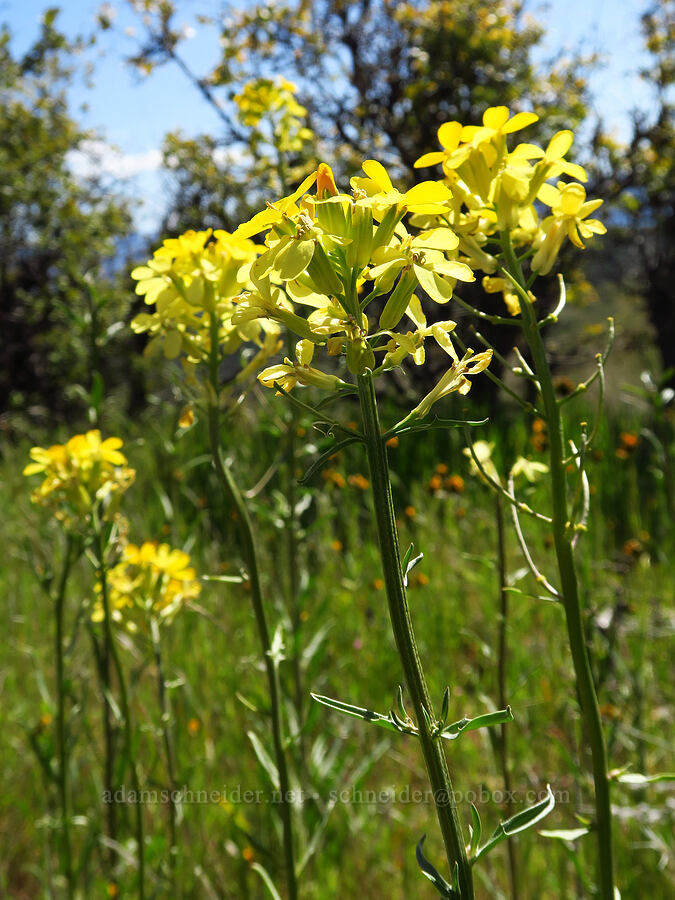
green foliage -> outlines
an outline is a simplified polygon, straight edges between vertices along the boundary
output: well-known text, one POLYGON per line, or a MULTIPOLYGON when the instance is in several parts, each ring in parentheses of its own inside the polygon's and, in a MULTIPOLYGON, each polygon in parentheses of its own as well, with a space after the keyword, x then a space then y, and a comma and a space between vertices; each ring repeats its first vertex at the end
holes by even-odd
POLYGON ((73 404, 75 385, 91 386, 92 370, 102 368, 100 353, 107 331, 118 321, 126 305, 105 275, 115 240, 128 231, 130 220, 126 207, 96 184, 83 182, 71 173, 69 155, 93 136, 81 130, 68 112, 66 93, 71 73, 72 58, 82 46, 80 42, 70 42, 55 28, 56 10, 50 10, 44 16, 39 38, 21 59, 13 57, 9 33, 5 28, 0 35, 0 316, 3 322, 3 338, 0 353, 0 408, 17 410, 35 407, 56 416, 73 404))
MULTIPOLYGON (((617 775, 616 805, 636 808, 617 823, 617 878, 624 896, 670 897, 672 811, 664 801, 668 783, 620 783, 628 771, 651 777, 670 768, 668 701, 672 691, 667 645, 672 627, 672 545, 646 534, 660 518, 662 534, 673 533, 665 507, 649 508, 656 482, 641 479, 640 472, 659 465, 657 451, 644 437, 626 459, 616 455, 623 431, 638 435, 652 425, 651 413, 625 403, 599 435, 588 473, 597 490, 580 555, 591 641, 599 658, 599 692, 617 775), (635 543, 625 546, 624 525, 635 543)), ((265 897, 256 865, 261 865, 277 885, 282 884, 266 776, 245 732, 262 731, 267 701, 245 583, 205 582, 197 609, 184 609, 165 637, 165 666, 176 744, 176 784, 191 791, 228 791, 222 802, 183 802, 178 870, 184 897, 265 897), (244 803, 244 790, 264 790, 264 802, 244 803)), ((527 860, 527 886, 534 896, 574 897, 576 864, 592 837, 577 837, 587 789, 573 762, 581 735, 558 605, 534 601, 541 588, 523 571, 519 551, 510 539, 507 563, 513 594, 508 698, 518 715, 509 728, 515 807, 505 812, 498 800, 503 786, 486 728, 448 744, 460 783, 476 789, 462 801, 463 821, 471 822, 471 799, 480 811, 484 843, 497 824, 542 799, 541 772, 550 774, 557 805, 547 820, 516 836, 518 852, 527 860), (564 834, 549 844, 536 834, 541 826, 564 834), (482 787, 472 782, 478 770, 485 774, 482 787)), ((449 715, 478 714, 495 694, 496 621, 495 534, 490 494, 469 472, 461 430, 431 431, 423 441, 404 435, 390 452, 401 541, 424 549, 424 559, 408 573, 410 602, 424 655, 436 660, 430 691, 440 701, 450 658, 456 671, 449 715)), ((412 739, 364 726, 307 700, 306 768, 294 774, 294 789, 304 791, 303 882, 308 896, 435 897, 433 885, 420 884, 413 843, 432 826, 431 804, 412 800, 425 786, 412 739), (401 793, 409 777, 413 791, 401 793)), ((58 540, 54 531, 28 502, 27 485, 20 475, 28 450, 23 446, 1 464, 0 535, 8 560, 0 576, 7 636, 0 649, 4 725, 0 745, 0 837, 8 849, 0 862, 0 893, 33 896, 47 890, 46 857, 54 863, 59 834, 54 816, 43 818, 55 763, 52 608, 30 572, 31 558, 48 572, 58 540)), ((301 555, 316 567, 301 583, 298 633, 286 635, 288 656, 296 639, 302 643, 306 684, 319 694, 360 699, 388 711, 399 677, 393 653, 367 499, 354 476, 363 471, 361 452, 348 447, 330 464, 342 480, 322 477, 303 493, 301 555)), ((198 573, 239 573, 234 524, 218 499, 205 454, 203 423, 175 433, 169 407, 160 405, 134 424, 109 421, 108 431, 124 429, 126 455, 139 474, 128 495, 130 537, 166 540, 189 551, 198 573), (212 503, 216 523, 203 512, 212 503)), ((96 846, 104 812, 98 799, 101 731, 95 674, 84 612, 95 596, 89 566, 77 565, 66 607, 69 730, 73 772, 73 844, 92 896, 106 896, 102 851, 96 846)), ((155 672, 145 638, 125 635, 120 651, 130 679, 132 712, 143 724, 137 735, 144 785, 165 789, 155 672)), ((223 432, 225 451, 236 450, 247 485, 258 482, 278 451, 277 414, 252 397, 223 432)), ((254 502, 268 583, 277 587, 283 567, 284 516, 279 472, 254 502)), ((531 433, 505 411, 479 431, 495 444, 495 464, 505 472, 519 455, 532 456, 531 433)), ((166 807, 159 802, 145 804, 149 881, 159 896, 167 892, 166 807)), ((126 839, 133 831, 133 807, 121 807, 120 834, 125 853, 116 858, 120 894, 133 893, 134 870, 126 839)), ((504 844, 492 850, 482 893, 494 897, 505 890, 504 844)), ((522 524, 543 565, 553 561, 543 525, 528 517, 522 524)), ((441 870, 442 846, 430 833, 424 852, 441 870)), ((279 664, 284 691, 293 694, 291 658, 279 664)), ((327 441, 304 416, 299 423, 320 447, 327 441)), ((535 484, 525 498, 537 506, 546 492, 535 484)))

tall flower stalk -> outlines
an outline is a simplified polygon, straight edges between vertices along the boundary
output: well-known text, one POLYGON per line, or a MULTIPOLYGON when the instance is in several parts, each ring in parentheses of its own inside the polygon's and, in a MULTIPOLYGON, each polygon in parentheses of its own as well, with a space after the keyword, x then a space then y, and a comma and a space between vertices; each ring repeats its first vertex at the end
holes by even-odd
POLYGON ((171 709, 166 684, 161 643, 160 628, 157 618, 151 615, 150 620, 150 628, 153 651, 157 673, 157 686, 160 711, 162 737, 169 788, 169 869, 172 888, 172 894, 175 900, 180 900, 182 893, 180 886, 176 878, 176 869, 179 850, 177 831, 178 810, 175 797, 176 793, 176 769, 175 754, 172 730, 172 720, 171 709))
POLYGON ((208 409, 209 431, 212 458, 218 480, 236 515, 236 520, 250 587, 250 593, 266 675, 269 695, 274 757, 279 777, 280 813, 282 821, 286 887, 289 900, 298 900, 298 887, 295 868, 290 782, 283 735, 282 702, 278 667, 280 659, 272 644, 265 611, 257 551, 252 521, 247 505, 229 467, 223 458, 220 433, 220 389, 218 373, 219 365, 218 318, 211 314, 210 321, 211 344, 209 362, 210 405, 208 409))
MULTIPOLYGON (((499 605, 498 624, 497 671, 498 692, 497 701, 500 708, 506 707, 508 700, 508 641, 509 619, 509 596, 506 566, 506 536, 503 503, 501 495, 495 495, 495 518, 497 529, 497 548, 499 605)), ((503 785, 507 800, 507 808, 511 805, 512 787, 509 758, 509 738, 507 726, 505 722, 500 727, 497 743, 503 785)), ((507 847, 510 886, 512 900, 517 900, 519 895, 518 872, 515 843, 509 840, 507 847)))
POLYGON ((74 899, 76 886, 73 866, 70 833, 68 738, 67 731, 65 704, 67 695, 64 662, 64 618, 67 583, 74 559, 75 543, 73 535, 67 534, 66 545, 62 568, 54 599, 55 615, 55 650, 56 672, 57 714, 56 724, 58 765, 57 774, 61 827, 61 837, 63 866, 69 900, 74 899))
POLYGON ((436 811, 451 871, 457 866, 459 891, 462 898, 474 898, 472 870, 467 858, 465 843, 443 745, 437 736, 432 734, 432 725, 436 720, 414 634, 403 578, 388 464, 386 443, 382 436, 372 374, 368 372, 359 376, 357 381, 362 418, 364 438, 371 477, 374 511, 391 624, 399 657, 414 711, 419 734, 419 740, 433 794, 436 811))
MULTIPOLYGON (((133 725, 125 676, 114 637, 112 622, 112 613, 109 600, 108 569, 105 557, 106 543, 104 539, 102 522, 95 525, 94 536, 94 552, 96 560, 101 603, 103 611, 103 624, 117 681, 117 688, 124 735, 124 743, 135 799, 134 814, 137 868, 138 866, 137 892, 139 900, 145 900, 145 857, 144 834, 140 783, 133 733, 133 725)), ((112 797, 109 802, 114 802, 112 797)))
MULTIPOLYGON (((419 167, 443 164, 443 183, 453 192, 453 201, 442 218, 448 228, 460 229, 460 247, 465 258, 476 269, 485 273, 482 284, 487 293, 501 292, 510 317, 490 315, 463 302, 463 306, 480 320, 520 328, 528 345, 532 366, 520 355, 516 373, 530 381, 541 400, 549 438, 549 475, 551 490, 551 516, 535 514, 513 495, 512 478, 508 491, 493 482, 493 487, 510 501, 515 529, 528 566, 544 589, 564 606, 569 642, 584 727, 591 749, 595 797, 598 889, 601 900, 614 900, 611 808, 607 756, 585 632, 573 549, 586 521, 589 491, 583 463, 590 440, 583 425, 580 449, 571 442, 571 458, 566 455, 564 425, 541 332, 543 326, 556 322, 565 305, 564 282, 557 308, 545 318, 537 319, 532 289, 537 278, 551 273, 565 240, 584 250, 584 240, 606 233, 605 225, 590 215, 603 204, 601 199, 588 200, 583 183, 588 180, 584 168, 566 158, 575 137, 569 130, 558 131, 544 148, 530 142, 509 147, 508 138, 537 121, 536 114, 523 112, 511 116, 507 107, 493 107, 484 112, 482 125, 443 124, 437 133, 442 149, 426 154, 415 163, 419 167), (536 515, 551 525, 560 585, 556 588, 538 569, 522 535, 518 519, 520 512, 536 515), (571 463, 576 475, 575 499, 570 503, 566 467, 571 463), (548 208, 549 214, 540 220, 540 210, 548 208)), ((604 358, 600 355, 596 374, 602 390, 604 358)), ((587 387, 590 380, 577 388, 576 394, 587 387)), ((530 412, 533 405, 522 403, 530 412)))
POLYGON ((570 649, 573 663, 584 730, 590 745, 595 796, 597 862, 600 896, 609 900, 614 897, 612 819, 607 753, 585 629, 574 554, 575 533, 568 499, 564 423, 538 321, 529 296, 521 267, 515 255, 508 232, 503 237, 503 249, 508 271, 518 288, 523 332, 532 356, 534 373, 539 385, 548 429, 550 479, 552 507, 552 529, 570 649))
POLYGON ((447 687, 438 718, 429 695, 406 600, 405 583, 413 560, 400 558, 386 451, 386 439, 459 423, 438 420, 424 421, 434 405, 448 394, 469 392, 472 377, 487 368, 493 352, 457 354, 450 335, 456 324, 448 320, 429 325, 415 289, 422 288, 436 303, 448 303, 457 280, 473 281, 472 268, 455 258, 460 238, 444 229, 425 228, 417 235, 402 222, 407 213, 424 218, 442 212, 451 194, 446 187, 425 181, 404 194, 394 187, 387 172, 377 161, 363 162, 364 175, 351 178, 352 194, 339 193, 329 166, 322 163, 291 195, 271 204, 234 233, 242 239, 266 230, 265 249, 249 270, 253 288, 240 295, 232 321, 243 323, 264 319, 280 322, 299 338, 293 355, 259 373, 259 382, 285 396, 290 403, 312 414, 320 430, 334 435, 335 442, 311 467, 305 477, 310 477, 337 451, 357 442, 365 445, 372 479, 376 523, 392 628, 415 716, 408 715, 399 692, 400 715, 392 710, 386 715, 316 694, 314 699, 343 713, 418 738, 432 788, 452 882, 448 882, 424 856, 421 840, 417 848, 418 865, 443 897, 470 900, 474 897, 472 866, 502 840, 546 814, 554 802, 549 791, 544 802, 501 824, 482 847, 480 818, 475 807, 471 840, 466 846, 442 744, 465 731, 512 720, 510 708, 448 724, 450 692, 447 687), (430 339, 449 356, 449 367, 432 390, 394 427, 382 434, 373 380, 411 359, 417 366, 425 362, 425 340, 430 339), (324 411, 325 401, 315 408, 289 393, 295 386, 311 386, 325 393, 358 394, 363 431, 342 424, 324 411), (329 356, 343 358, 340 375, 321 369, 315 350, 324 344, 329 356), (372 300, 388 296, 375 320, 366 311, 372 300))
MULTIPOLYGON (((63 528, 67 539, 67 551, 56 601, 57 616, 56 641, 57 675, 59 686, 58 739, 60 766, 59 782, 62 810, 67 804, 67 772, 63 677, 63 617, 66 581, 76 540, 92 539, 101 583, 105 587, 105 551, 104 530, 109 534, 122 495, 133 482, 135 474, 120 451, 123 441, 115 437, 102 440, 100 430, 94 429, 84 434, 75 435, 63 445, 57 444, 47 448, 35 447, 30 451, 31 461, 24 469, 24 476, 43 475, 43 480, 31 495, 32 501, 48 509, 63 528)), ((105 796, 109 798, 107 822, 109 838, 116 835, 116 818, 111 808, 113 801, 112 771, 114 748, 112 724, 110 662, 115 662, 116 652, 110 627, 105 629, 101 648, 92 630, 92 640, 103 693, 105 754, 104 773, 105 796)), ((139 845, 140 896, 143 896, 142 841, 139 845)), ((122 688, 124 684, 118 658, 115 666, 119 669, 122 688)), ((113 859, 111 854, 108 865, 112 871, 113 859)))

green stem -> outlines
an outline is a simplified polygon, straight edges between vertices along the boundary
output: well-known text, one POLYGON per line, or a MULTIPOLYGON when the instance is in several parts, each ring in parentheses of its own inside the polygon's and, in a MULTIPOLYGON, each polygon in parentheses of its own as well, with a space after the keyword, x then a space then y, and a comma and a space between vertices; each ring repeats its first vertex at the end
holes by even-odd
MULTIPOLYGON (((498 707, 505 710, 508 704, 507 686, 508 635, 509 597, 507 587, 506 564, 506 548, 503 505, 501 497, 498 493, 495 497, 495 509, 498 543, 498 569, 500 604, 498 639, 498 707)), ((507 799, 507 807, 511 805, 512 790, 508 756, 508 724, 504 723, 500 728, 498 743, 502 778, 507 799)), ((514 839, 506 840, 509 865, 510 883, 512 900, 518 900, 518 877, 516 853, 514 839)))
POLYGON ((213 461, 218 479, 235 512, 243 554, 250 585, 250 592, 266 673, 270 698, 272 732, 275 760, 279 776, 280 802, 280 811, 282 822, 286 880, 288 900, 297 900, 298 891, 294 857, 290 784, 282 731, 282 707, 278 668, 270 653, 271 645, 262 594, 257 553, 251 518, 244 499, 229 468, 224 461, 220 444, 219 388, 218 379, 218 319, 211 315, 211 345, 209 363, 209 371, 211 394, 208 413, 210 442, 213 461))
POLYGON ((150 627, 157 675, 158 697, 160 709, 163 741, 169 786, 169 835, 170 839, 169 864, 173 898, 179 900, 181 892, 176 880, 176 866, 178 850, 177 831, 177 813, 174 795, 176 790, 175 767, 175 757, 171 731, 171 712, 164 674, 160 637, 159 624, 155 618, 151 616, 150 627))
MULTIPOLYGON (((552 492, 553 534, 568 634, 583 722, 587 738, 590 743, 595 794, 596 830, 598 853, 597 867, 600 899, 614 900, 611 803, 606 748, 585 633, 569 524, 565 464, 563 424, 544 345, 531 302, 524 292, 519 295, 524 333, 529 346, 541 392, 548 426, 550 478, 552 492)), ((526 284, 520 265, 515 257, 509 234, 505 232, 502 246, 509 271, 523 288, 526 284)))
POLYGON ((110 610, 104 545, 101 527, 99 523, 95 529, 95 551, 98 565, 101 596, 104 614, 104 627, 106 639, 117 678, 121 712, 123 721, 126 751, 132 779, 132 785, 136 800, 135 805, 135 819, 138 871, 138 900, 145 900, 145 868, 143 827, 140 783, 133 745, 132 725, 125 678, 113 634, 110 610))
POLYGON ((63 861, 67 886, 67 895, 70 900, 75 896, 75 886, 72 860, 68 803, 68 759, 65 716, 65 688, 63 630, 66 588, 72 562, 73 548, 73 538, 68 534, 66 541, 65 556, 55 599, 55 646, 56 668, 57 712, 58 787, 61 816, 61 830, 63 861))
POLYGON ((429 723, 435 721, 434 713, 416 644, 402 576, 398 542, 386 447, 381 433, 372 372, 357 376, 365 440, 371 477, 374 509, 391 623, 408 690, 414 709, 421 747, 433 793, 439 822, 451 873, 457 863, 461 896, 462 900, 471 900, 474 896, 472 873, 466 854, 465 846, 442 742, 433 738, 429 723))
MULTIPOLYGON (((298 408, 291 405, 286 425, 286 499, 288 507, 288 516, 286 524, 288 579, 288 600, 293 644, 291 658, 293 674, 296 713, 299 727, 298 744, 299 757, 304 771, 305 765, 305 745, 303 724, 304 716, 304 691, 302 673, 302 652, 298 576, 298 542, 296 508, 296 439, 299 420, 298 408)), ((287 346, 289 357, 293 354, 292 337, 289 332, 287 346)))

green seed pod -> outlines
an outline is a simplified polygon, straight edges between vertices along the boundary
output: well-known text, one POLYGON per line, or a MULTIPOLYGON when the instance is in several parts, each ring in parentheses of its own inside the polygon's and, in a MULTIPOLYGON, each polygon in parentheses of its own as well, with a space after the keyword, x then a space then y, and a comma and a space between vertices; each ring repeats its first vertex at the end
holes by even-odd
POLYGON ((346 257, 347 266, 361 271, 370 262, 373 246, 373 236, 374 238, 372 211, 366 207, 360 206, 353 206, 351 210, 351 243, 347 246, 346 257))
POLYGON ((373 247, 387 246, 391 240, 396 227, 403 217, 405 213, 405 207, 398 206, 392 206, 387 210, 375 232, 373 239, 373 247))
POLYGON ((314 289, 323 294, 340 296, 343 292, 343 285, 320 242, 315 240, 315 249, 311 260, 306 270, 311 279, 314 289))
POLYGON ((346 353, 346 358, 349 371, 356 375, 363 374, 368 369, 373 369, 375 366, 375 359, 374 354, 368 342, 364 339, 356 341, 348 341, 346 353))
POLYGON ((411 265, 403 269, 396 285, 387 301, 380 317, 379 324, 380 329, 388 331, 396 327, 402 318, 409 304, 414 291, 418 284, 418 280, 411 265))

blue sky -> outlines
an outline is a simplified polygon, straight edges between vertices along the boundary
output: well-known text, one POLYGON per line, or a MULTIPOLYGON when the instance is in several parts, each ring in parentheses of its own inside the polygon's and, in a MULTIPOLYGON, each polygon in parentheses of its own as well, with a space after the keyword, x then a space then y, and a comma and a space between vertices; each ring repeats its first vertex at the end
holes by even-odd
MULTIPOLYGON (((101 164, 126 190, 144 200, 135 217, 138 229, 149 234, 155 231, 164 208, 167 189, 158 170, 162 138, 166 132, 180 128, 187 136, 201 132, 219 133, 219 123, 215 113, 175 67, 165 66, 142 80, 124 63, 124 54, 133 52, 136 45, 134 34, 121 36, 119 30, 136 29, 136 38, 143 30, 124 2, 110 3, 117 8, 116 33, 103 36, 97 49, 87 55, 95 65, 93 89, 77 83, 70 92, 74 113, 84 126, 98 131, 105 142, 98 146, 101 164), (86 111, 77 111, 82 104, 88 105, 86 111)), ((638 67, 645 62, 640 33, 640 16, 649 5, 649 0, 551 0, 547 3, 527 0, 526 6, 546 27, 546 36, 538 55, 543 59, 557 53, 596 52, 603 56, 604 65, 594 76, 590 84, 606 122, 623 138, 629 133, 629 111, 636 107, 648 108, 652 98, 648 87, 637 78, 638 67)), ((194 28, 196 33, 182 44, 181 53, 199 74, 215 62, 218 56, 217 31, 194 23, 194 13, 214 9, 216 4, 191 0, 177 0, 186 25, 194 28)), ((41 13, 49 3, 44 0, 0 0, 0 21, 7 24, 14 37, 13 46, 16 54, 26 49, 35 38, 41 13)), ((69 34, 91 31, 100 2, 96 0, 62 0, 59 24, 69 34)), ((85 160, 77 160, 76 165, 85 166, 85 160)))

